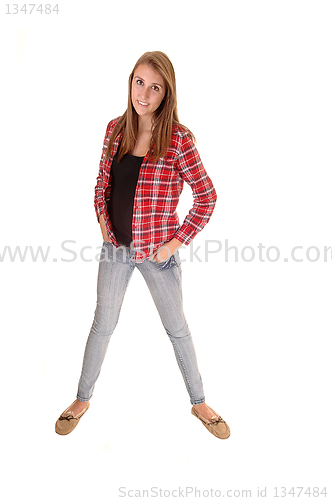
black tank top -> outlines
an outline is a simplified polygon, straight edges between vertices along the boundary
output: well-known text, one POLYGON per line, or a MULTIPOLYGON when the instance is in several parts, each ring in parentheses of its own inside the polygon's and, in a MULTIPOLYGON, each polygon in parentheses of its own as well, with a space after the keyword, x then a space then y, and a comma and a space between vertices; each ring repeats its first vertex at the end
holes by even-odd
POLYGON ((108 213, 112 224, 114 233, 119 244, 123 244, 129 247, 132 240, 132 223, 133 207, 135 192, 140 170, 144 157, 140 157, 129 154, 124 155, 120 162, 117 161, 118 157, 118 150, 111 164, 110 181, 111 187, 110 198, 107 202, 108 213))

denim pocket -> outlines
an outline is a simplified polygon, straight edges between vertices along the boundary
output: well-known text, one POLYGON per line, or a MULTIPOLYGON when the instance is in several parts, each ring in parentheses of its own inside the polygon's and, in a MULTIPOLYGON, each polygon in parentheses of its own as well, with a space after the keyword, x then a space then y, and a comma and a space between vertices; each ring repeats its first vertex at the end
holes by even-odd
POLYGON ((162 270, 163 269, 168 269, 178 265, 173 253, 170 257, 163 261, 159 262, 154 259, 152 259, 152 261, 156 266, 162 270))

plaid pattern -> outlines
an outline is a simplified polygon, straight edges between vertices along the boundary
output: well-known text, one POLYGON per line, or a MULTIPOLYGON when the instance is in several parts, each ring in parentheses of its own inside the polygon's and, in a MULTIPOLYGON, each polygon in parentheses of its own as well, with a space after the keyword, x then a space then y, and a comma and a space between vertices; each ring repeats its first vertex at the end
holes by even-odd
MULTIPOLYGON (((215 189, 203 165, 194 143, 186 132, 174 125, 171 142, 165 155, 155 164, 144 159, 141 167, 134 200, 132 227, 132 234, 135 253, 134 258, 136 262, 141 262, 157 249, 174 237, 187 246, 190 242, 209 220, 213 212, 217 197, 215 189), (193 193, 194 204, 180 226, 176 210, 183 187, 183 180, 189 184, 193 193)), ((96 215, 99 223, 99 216, 103 214, 109 238, 115 246, 119 247, 113 231, 107 208, 106 202, 109 196, 111 178, 110 173, 112 162, 122 137, 118 136, 114 142, 109 160, 105 161, 105 153, 111 133, 119 117, 110 121, 107 126, 95 189, 94 203, 96 215)))

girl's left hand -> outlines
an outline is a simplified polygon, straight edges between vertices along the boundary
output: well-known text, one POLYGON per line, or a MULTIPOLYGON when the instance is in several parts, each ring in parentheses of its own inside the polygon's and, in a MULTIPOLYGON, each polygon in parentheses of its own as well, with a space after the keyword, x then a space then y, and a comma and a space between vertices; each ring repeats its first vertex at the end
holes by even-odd
POLYGON ((175 252, 182 244, 182 242, 181 242, 175 238, 172 239, 157 249, 153 254, 151 258, 151 260, 153 259, 160 263, 165 261, 172 256, 175 252))

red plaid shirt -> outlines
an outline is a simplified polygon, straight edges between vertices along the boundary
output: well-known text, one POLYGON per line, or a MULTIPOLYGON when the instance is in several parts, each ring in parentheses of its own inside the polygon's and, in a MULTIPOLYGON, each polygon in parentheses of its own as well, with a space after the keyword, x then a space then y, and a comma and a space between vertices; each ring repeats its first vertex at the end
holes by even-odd
MULTIPOLYGON (((205 225, 209 220, 213 212, 217 197, 213 184, 206 171, 194 143, 188 134, 177 126, 174 126, 171 141, 164 157, 160 158, 156 164, 144 158, 141 166, 134 199, 132 226, 132 234, 135 262, 141 262, 165 243, 174 238, 187 245, 205 225), (193 192, 194 204, 180 226, 176 209, 183 187, 183 180, 189 184, 193 192)), ((103 214, 109 238, 115 246, 120 247, 113 231, 107 208, 106 199, 110 189, 110 173, 112 162, 122 137, 118 136, 114 142, 109 160, 105 161, 105 153, 111 133, 119 117, 110 121, 107 126, 95 189, 94 203, 97 219, 103 214)))

